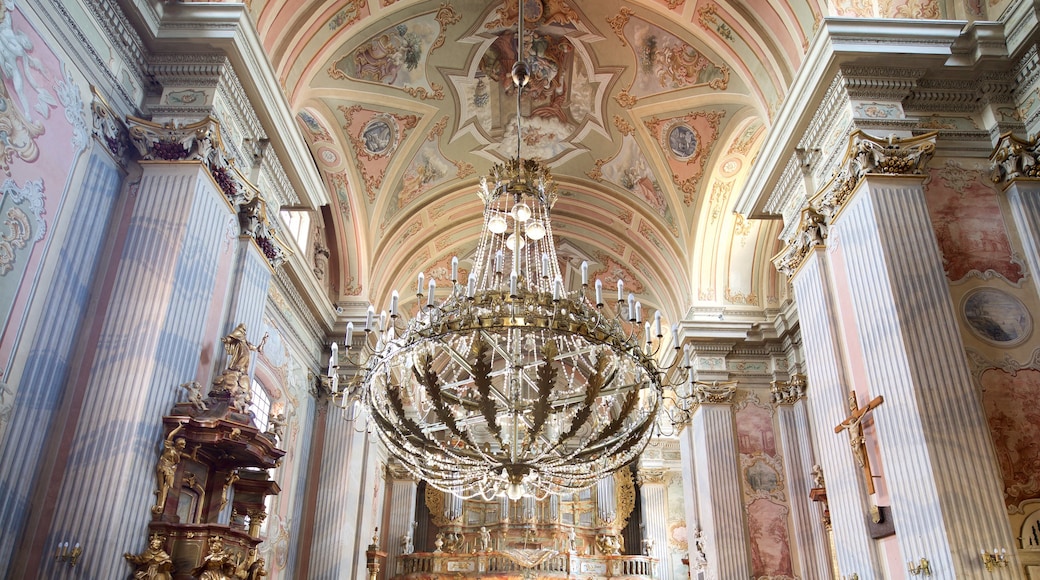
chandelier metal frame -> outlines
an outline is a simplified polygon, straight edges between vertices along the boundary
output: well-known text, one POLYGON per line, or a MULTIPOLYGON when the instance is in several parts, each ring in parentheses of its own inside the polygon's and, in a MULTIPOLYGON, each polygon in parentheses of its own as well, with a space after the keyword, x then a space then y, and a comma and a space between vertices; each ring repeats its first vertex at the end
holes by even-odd
MULTIPOLYGON (((517 157, 492 167, 477 189, 484 206, 481 234, 467 279, 459 280, 459 259, 453 257, 448 295, 438 301, 436 280, 418 274, 415 314, 407 320, 399 311, 400 297, 395 289, 388 310, 377 315, 369 305, 361 348, 353 347, 354 325, 348 322, 345 341, 347 361, 359 372, 340 390, 337 345, 333 343, 329 369, 332 394, 353 412, 367 410, 371 426, 391 456, 416 477, 441 490, 465 498, 507 495, 510 499, 580 491, 635 459, 661 427, 659 417, 663 412, 670 427, 687 421, 694 407, 720 388, 732 392, 732 383, 709 385, 695 381, 687 348, 680 368, 678 325, 672 325, 671 338, 677 354, 670 366, 662 370, 656 358, 663 343, 660 311, 644 322, 641 305, 618 279, 616 307, 605 308, 602 281, 589 286, 587 262, 581 263, 581 288, 568 290, 560 268, 549 214, 558 197, 555 181, 544 164, 521 157, 521 94, 531 75, 522 59, 512 69, 517 102, 517 157)), ((523 44, 523 1, 518 13, 518 43, 523 44)))

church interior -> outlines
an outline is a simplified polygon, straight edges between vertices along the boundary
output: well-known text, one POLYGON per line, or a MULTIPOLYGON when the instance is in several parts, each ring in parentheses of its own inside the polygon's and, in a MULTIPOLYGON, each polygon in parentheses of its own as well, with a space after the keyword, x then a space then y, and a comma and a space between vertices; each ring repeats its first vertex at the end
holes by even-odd
POLYGON ((1040 285, 1040 0, 1 0, 0 19, 0 575, 13 579, 680 580, 755 580, 1040 579, 1040 285))

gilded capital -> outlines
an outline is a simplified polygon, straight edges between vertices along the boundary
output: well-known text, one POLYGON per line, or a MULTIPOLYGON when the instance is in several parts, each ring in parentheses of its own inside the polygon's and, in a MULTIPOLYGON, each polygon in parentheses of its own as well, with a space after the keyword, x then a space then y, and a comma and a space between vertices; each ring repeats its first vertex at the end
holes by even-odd
POLYGON ((1040 178, 1040 169, 1037 165, 1038 144, 1036 139, 1025 141, 1008 132, 1001 135, 997 145, 990 156, 991 166, 991 178, 994 183, 1005 185, 1012 181, 1022 178, 1040 178))
POLYGON ((638 485, 642 486, 652 484, 664 484, 665 480, 665 471, 660 469, 639 469, 636 476, 638 485))
POLYGON ((883 139, 877 138, 858 130, 849 137, 849 144, 842 164, 842 169, 813 199, 810 205, 817 211, 829 219, 833 219, 847 203, 861 180, 868 175, 922 175, 925 171, 925 167, 934 154, 937 131, 909 138, 901 138, 893 135, 883 139))
POLYGON ((773 381, 771 384, 771 391, 774 404, 781 405, 788 405, 793 404, 805 395, 806 383, 804 375, 795 374, 787 381, 773 381))
POLYGON ((789 278, 793 276, 813 248, 824 246, 828 232, 828 226, 826 217, 811 207, 802 209, 799 225, 795 232, 788 240, 788 245, 778 255, 773 258, 773 262, 778 271, 789 278))
POLYGON ((736 391, 736 381, 720 381, 704 382, 696 381, 693 386, 692 397, 696 403, 723 404, 732 403, 734 395, 736 391))

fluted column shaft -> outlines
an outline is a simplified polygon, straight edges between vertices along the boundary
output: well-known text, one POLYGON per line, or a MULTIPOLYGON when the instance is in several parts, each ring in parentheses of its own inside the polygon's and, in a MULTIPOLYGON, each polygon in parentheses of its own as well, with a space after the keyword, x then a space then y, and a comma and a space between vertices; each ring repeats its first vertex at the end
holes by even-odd
POLYGON ((698 509, 702 528, 707 562, 708 578, 722 580, 744 580, 752 574, 748 547, 748 535, 745 524, 732 407, 727 404, 701 404, 694 414, 689 428, 693 431, 694 471, 696 479, 698 509))
MULTIPOLYGON (((1005 191, 1008 199, 1013 219, 1018 231, 1023 250, 1023 256, 1029 272, 1040 273, 1040 180, 1013 180, 1005 191)), ((1040 293, 1040 285, 1034 283, 1034 288, 1040 293)))
POLYGON ((388 491, 390 504, 386 538, 387 542, 385 549, 388 554, 387 569, 390 575, 396 573, 398 560, 404 553, 404 541, 407 536, 414 545, 413 524, 415 517, 417 483, 410 474, 392 473, 388 485, 388 491))
POLYGON ((802 577, 809 579, 830 579, 832 575, 827 548, 826 530, 822 521, 820 505, 809 498, 809 493, 812 486, 810 475, 814 461, 805 400, 800 397, 795 401, 778 405, 776 411, 782 456, 785 462, 785 483, 788 490, 795 544, 799 548, 791 553, 802 577))
POLYGON ((330 405, 324 416, 325 428, 315 510, 313 536, 307 575, 314 578, 342 579, 363 577, 363 572, 354 568, 359 546, 371 540, 357 527, 360 513, 364 463, 366 458, 367 434, 364 430, 364 418, 346 419, 336 407, 330 405))
MULTIPOLYGON (((234 219, 230 206, 202 164, 196 163, 151 163, 143 165, 143 174, 126 227, 121 254, 95 342, 91 345, 82 377, 82 417, 68 442, 69 458, 54 503, 53 533, 55 542, 60 538, 84 543, 84 558, 76 573, 87 578, 116 578, 128 573, 121 554, 138 545, 146 529, 156 485, 154 471, 163 430, 161 419, 181 395, 177 385, 197 376, 200 356, 207 338, 204 331, 214 298, 215 282, 223 266, 221 249, 229 219, 234 219)), ((40 577, 59 578, 67 572, 51 558, 44 557, 40 577)))
POLYGON ((865 486, 845 435, 833 433, 833 427, 847 415, 847 387, 850 383, 845 374, 846 363, 839 326, 832 322, 840 318, 838 306, 830 285, 831 273, 830 259, 824 249, 817 249, 809 254, 792 280, 799 313, 812 401, 810 413, 817 459, 825 474, 838 566, 842 575, 881 576, 881 568, 868 531, 866 515, 869 509, 863 490, 865 486))
POLYGON ((656 578, 660 580, 672 580, 672 569, 669 556, 667 523, 668 517, 668 510, 666 489, 664 474, 660 472, 651 471, 639 474, 642 520, 644 527, 644 538, 653 541, 653 549, 648 555, 658 559, 656 578))
MULTIPOLYGON (((123 175, 109 155, 95 148, 88 160, 80 197, 70 210, 75 216, 76 230, 74 241, 61 252, 51 286, 43 300, 45 308, 20 378, 15 382, 8 376, 5 397, 14 402, 9 424, 0 423, 0 489, 6 490, 0 496, 0 522, 4 522, 5 533, 0 534, 0 562, 11 563, 19 538, 32 537, 46 515, 30 510, 34 503, 38 509, 49 504, 44 501, 34 501, 32 496, 49 487, 40 483, 49 480, 61 455, 56 441, 48 441, 53 426, 68 422, 67 413, 58 408, 68 386, 76 347, 88 327, 84 323, 90 304, 89 289, 94 287, 105 239, 123 180, 123 175)), ((0 568, 0 576, 7 570, 5 565, 0 568)))
POLYGON ((1009 554, 1010 566, 994 575, 984 570, 977 555, 981 548, 1015 545, 1004 510, 1001 482, 985 416, 970 374, 939 251, 929 219, 921 178, 869 176, 862 181, 855 196, 832 226, 832 236, 841 239, 851 304, 862 349, 863 365, 872 395, 884 395, 885 405, 874 412, 877 435, 891 497, 895 527, 902 555, 909 560, 930 559, 934 574, 960 578, 1009 577, 1019 568, 1013 549, 1009 554))

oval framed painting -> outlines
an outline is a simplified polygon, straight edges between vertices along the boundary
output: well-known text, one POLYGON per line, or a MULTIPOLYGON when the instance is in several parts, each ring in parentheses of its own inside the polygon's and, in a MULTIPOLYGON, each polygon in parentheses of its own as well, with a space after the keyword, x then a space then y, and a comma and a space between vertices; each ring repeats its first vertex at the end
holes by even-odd
POLYGON ((1002 347, 1010 347, 1020 344, 1030 337, 1032 330, 1032 319, 1026 306, 1016 297, 1002 290, 994 288, 979 288, 968 293, 962 301, 961 310, 966 323, 973 333, 985 342, 1002 347))

